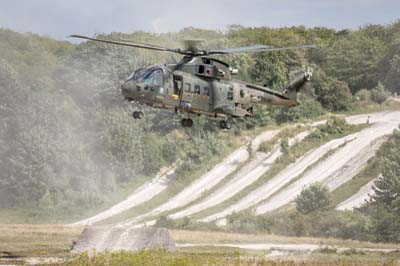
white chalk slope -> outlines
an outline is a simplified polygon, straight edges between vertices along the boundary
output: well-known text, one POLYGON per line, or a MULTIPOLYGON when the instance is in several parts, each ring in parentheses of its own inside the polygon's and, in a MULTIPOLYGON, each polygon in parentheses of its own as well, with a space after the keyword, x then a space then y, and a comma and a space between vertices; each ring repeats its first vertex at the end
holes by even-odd
POLYGON ((224 160, 207 173, 196 180, 183 190, 163 204, 147 213, 141 215, 122 223, 122 224, 127 225, 135 224, 144 219, 176 208, 182 207, 192 202, 201 197, 204 192, 211 189, 226 177, 232 173, 244 162, 250 157, 249 148, 252 150, 258 150, 260 144, 272 138, 278 134, 281 130, 269 130, 259 135, 248 145, 244 145, 231 154, 224 160))
POLYGON ((108 209, 94 216, 77 222, 71 225, 91 225, 98 222, 119 214, 153 198, 155 196, 167 188, 170 182, 175 179, 176 175, 175 173, 176 167, 172 165, 172 167, 165 169, 161 170, 159 174, 151 181, 147 182, 141 186, 137 189, 124 200, 120 202, 108 209))
MULTIPOLYGON (((400 112, 393 111, 353 116, 345 118, 349 123, 358 124, 366 122, 368 118, 373 125, 362 131, 339 139, 333 140, 307 153, 274 177, 241 199, 222 211, 201 219, 203 221, 212 221, 223 218, 234 212, 255 207, 257 213, 263 213, 273 210, 291 202, 305 185, 318 181, 324 182, 330 189, 334 189, 350 179, 361 170, 383 142, 382 136, 389 134, 400 122, 400 112), (335 152, 306 172, 307 167, 317 162, 334 149, 335 152)), ((276 136, 281 130, 270 130, 262 133, 252 140, 248 145, 244 145, 235 151, 205 174, 194 181, 186 188, 164 203, 152 210, 122 223, 123 224, 138 224, 164 212, 170 212, 179 208, 179 210, 168 217, 175 219, 189 216, 208 209, 232 197, 256 181, 269 170, 274 161, 281 155, 278 145, 269 153, 256 152, 260 144, 276 136), (194 204, 190 204, 202 197, 206 191, 212 189, 224 179, 234 173, 228 182, 211 194, 194 204)), ((174 176, 174 169, 169 169, 169 172, 140 187, 126 200, 95 216, 81 221, 75 224, 91 224, 113 216, 138 205, 148 201, 166 188, 174 176)), ((309 132, 302 132, 289 142, 292 144, 304 138, 309 132)), ((314 125, 320 124, 324 121, 312 124, 314 125)), ((154 224, 153 220, 147 224, 154 224)))

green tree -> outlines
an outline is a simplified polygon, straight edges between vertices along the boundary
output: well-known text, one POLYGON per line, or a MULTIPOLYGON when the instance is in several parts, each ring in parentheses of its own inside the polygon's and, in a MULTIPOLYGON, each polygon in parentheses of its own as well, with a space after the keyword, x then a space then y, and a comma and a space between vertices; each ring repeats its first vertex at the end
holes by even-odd
POLYGON ((315 93, 319 102, 323 105, 322 106, 332 111, 336 111, 349 110, 352 97, 351 92, 346 82, 327 76, 323 71, 320 70, 316 72, 314 84, 315 89, 315 93))
POLYGON ((380 165, 380 169, 382 176, 375 181, 373 188, 374 194, 368 204, 361 209, 372 218, 371 232, 377 241, 383 241, 400 242, 400 167, 400 131, 395 130, 393 135, 388 142, 384 144, 384 154, 383 159, 380 165))
POLYGON ((400 150, 400 130, 395 130, 391 141, 394 145, 388 147, 381 169, 382 173, 382 177, 375 182, 373 187, 375 194, 372 199, 376 202, 379 203, 387 209, 396 213, 400 214, 400 150))
POLYGON ((318 211, 324 211, 329 209, 330 201, 330 195, 328 189, 319 183, 316 183, 309 186, 308 188, 304 188, 301 193, 295 198, 296 208, 300 213, 305 214, 309 214, 318 211))

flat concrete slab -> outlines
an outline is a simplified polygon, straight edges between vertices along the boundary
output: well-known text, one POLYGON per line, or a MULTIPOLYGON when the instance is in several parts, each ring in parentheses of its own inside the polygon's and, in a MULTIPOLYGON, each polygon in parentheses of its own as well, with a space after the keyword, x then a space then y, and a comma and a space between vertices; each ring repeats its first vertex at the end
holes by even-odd
POLYGON ((108 250, 111 251, 118 251, 122 250, 131 251, 146 250, 163 249, 169 251, 175 251, 176 249, 175 244, 167 229, 151 227, 137 228, 130 226, 88 226, 84 230, 75 244, 72 251, 73 253, 90 252, 100 252, 108 250))

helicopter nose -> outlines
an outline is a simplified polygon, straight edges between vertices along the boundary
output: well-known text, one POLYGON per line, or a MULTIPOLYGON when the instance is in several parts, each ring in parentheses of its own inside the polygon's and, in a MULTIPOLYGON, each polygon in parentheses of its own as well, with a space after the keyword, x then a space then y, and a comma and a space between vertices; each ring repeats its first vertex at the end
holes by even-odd
POLYGON ((121 88, 122 94, 125 98, 129 99, 133 98, 133 89, 135 85, 133 81, 129 80, 130 81, 125 81, 122 85, 121 83, 121 88))

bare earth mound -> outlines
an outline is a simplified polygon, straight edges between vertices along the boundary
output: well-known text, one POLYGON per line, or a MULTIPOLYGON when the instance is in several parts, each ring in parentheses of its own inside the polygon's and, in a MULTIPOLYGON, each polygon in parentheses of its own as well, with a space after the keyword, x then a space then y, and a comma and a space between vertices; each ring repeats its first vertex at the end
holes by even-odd
POLYGON ((175 251, 176 249, 175 245, 167 229, 163 228, 134 228, 130 226, 121 227, 103 226, 89 226, 83 231, 73 248, 72 252, 77 253, 91 251, 101 252, 107 250, 114 251, 123 250, 132 251, 154 249, 164 249, 168 251, 175 251))

